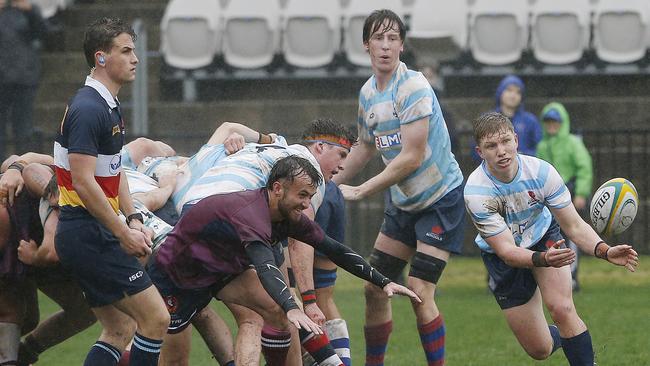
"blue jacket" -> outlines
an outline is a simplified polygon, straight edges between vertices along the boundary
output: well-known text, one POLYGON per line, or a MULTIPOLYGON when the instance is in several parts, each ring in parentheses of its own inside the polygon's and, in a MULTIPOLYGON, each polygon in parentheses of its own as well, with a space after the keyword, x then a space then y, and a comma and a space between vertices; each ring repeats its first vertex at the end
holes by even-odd
POLYGON ((494 111, 501 112, 501 104, 500 100, 502 94, 508 86, 513 84, 518 86, 521 90, 522 98, 521 102, 511 120, 513 124, 515 132, 518 135, 519 143, 518 151, 526 155, 536 156, 536 148, 543 136, 543 132, 539 123, 535 115, 529 112, 524 109, 525 91, 525 87, 523 81, 518 77, 513 75, 509 75, 502 79, 497 88, 496 95, 496 107, 494 111))
MULTIPOLYGON (((516 135, 517 134, 519 143, 518 147, 518 151, 523 154, 532 156, 536 156, 536 148, 543 136, 543 132, 540 124, 534 114, 527 112, 524 108, 525 90, 525 86, 522 80, 518 77, 514 75, 508 75, 502 79, 497 88, 495 97, 496 101, 495 111, 502 113, 501 106, 501 96, 507 87, 513 84, 518 86, 521 90, 522 100, 511 120, 513 124, 516 135)), ((471 157, 477 164, 482 160, 475 150, 476 142, 473 141, 472 146, 471 157)))

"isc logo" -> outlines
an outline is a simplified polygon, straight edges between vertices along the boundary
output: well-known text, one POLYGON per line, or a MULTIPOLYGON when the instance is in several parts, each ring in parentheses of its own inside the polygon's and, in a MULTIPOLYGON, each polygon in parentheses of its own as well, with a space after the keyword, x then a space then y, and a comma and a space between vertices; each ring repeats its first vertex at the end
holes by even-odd
POLYGON ((132 282, 137 279, 143 276, 143 271, 139 271, 129 277, 129 281, 132 282))

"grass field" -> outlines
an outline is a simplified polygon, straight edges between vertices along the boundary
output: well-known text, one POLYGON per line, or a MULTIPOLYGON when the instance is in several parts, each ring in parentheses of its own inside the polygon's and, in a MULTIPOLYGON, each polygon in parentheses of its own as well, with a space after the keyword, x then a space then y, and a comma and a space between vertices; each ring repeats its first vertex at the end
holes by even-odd
MULTIPOLYGON (((640 270, 633 274, 591 257, 581 259, 580 273, 582 290, 574 296, 579 314, 589 327, 593 339, 598 365, 637 366, 650 365, 650 350, 648 343, 650 328, 650 257, 641 258, 640 270)), ((445 317, 447 329, 447 364, 451 366, 528 365, 567 365, 562 351, 557 352, 546 362, 535 362, 527 357, 508 328, 492 295, 487 292, 485 282, 485 271, 479 258, 456 257, 450 262, 441 280, 438 303, 445 317)), ((392 334, 386 359, 386 365, 426 365, 414 324, 414 318, 408 301, 401 298, 393 301, 394 330, 392 334)), ((364 302, 361 281, 340 271, 336 295, 337 303, 348 323, 351 334, 353 364, 362 366, 364 354, 363 326, 364 302)), ((81 365, 88 349, 94 342, 99 333, 99 326, 95 326, 43 354, 38 365, 59 366, 81 365)), ((217 365, 216 361, 211 358, 196 331, 193 340, 191 365, 217 365)), ((56 306, 42 295, 41 300, 42 317, 56 310, 56 306)), ((221 304, 213 303, 229 324, 233 323, 231 317, 221 304)))

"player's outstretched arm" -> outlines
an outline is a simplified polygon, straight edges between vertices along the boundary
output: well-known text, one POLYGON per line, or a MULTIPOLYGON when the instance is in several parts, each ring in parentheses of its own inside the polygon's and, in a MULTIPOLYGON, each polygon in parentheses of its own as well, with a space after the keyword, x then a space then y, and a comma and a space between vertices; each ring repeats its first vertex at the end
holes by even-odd
POLYGON ((512 267, 519 268, 546 267, 555 267, 557 268, 569 265, 575 261, 576 253, 569 248, 562 248, 563 240, 558 241, 555 245, 545 252, 532 251, 528 249, 516 246, 512 233, 508 230, 504 230, 498 234, 484 239, 494 251, 496 255, 508 265, 512 267))
POLYGON ((623 244, 610 247, 603 240, 597 243, 594 249, 594 255, 599 258, 603 259, 613 264, 626 267, 631 272, 635 271, 639 261, 637 252, 629 245, 623 244))
POLYGON ((599 258, 604 259, 613 264, 624 266, 630 271, 635 271, 638 261, 638 254, 630 245, 624 244, 611 247, 604 242, 589 224, 584 221, 579 215, 572 204, 560 209, 551 209, 553 214, 566 234, 573 241, 585 252, 590 253, 599 258))
POLYGON ((289 321, 293 323, 298 329, 303 328, 316 334, 322 334, 323 332, 319 325, 314 322, 305 314, 299 308, 292 296, 287 282, 282 273, 276 265, 272 251, 267 245, 261 242, 254 242, 247 245, 245 248, 247 254, 256 271, 262 285, 268 294, 285 312, 289 321))
POLYGON ((385 293, 389 296, 396 294, 402 295, 410 297, 413 301, 422 302, 417 294, 405 287, 394 283, 388 278, 373 268, 362 256, 343 244, 325 235, 323 240, 316 248, 326 254, 335 264, 354 275, 358 277, 366 280, 383 289, 385 293))

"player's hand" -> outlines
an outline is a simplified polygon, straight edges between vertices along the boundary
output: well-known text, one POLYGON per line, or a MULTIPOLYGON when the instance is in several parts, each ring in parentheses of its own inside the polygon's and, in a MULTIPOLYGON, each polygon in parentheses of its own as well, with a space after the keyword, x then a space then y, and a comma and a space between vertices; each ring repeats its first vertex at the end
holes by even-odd
POLYGON ((299 309, 293 309, 287 312, 287 317, 290 322, 299 329, 303 329, 309 332, 313 332, 315 334, 323 334, 323 331, 321 327, 310 319, 304 312, 299 309))
POLYGON ((13 206, 14 198, 20 194, 24 186, 24 182, 22 174, 19 170, 15 169, 7 169, 4 174, 0 178, 0 205, 8 206, 13 206))
POLYGON ((391 297, 395 294, 406 296, 410 297, 412 301, 419 303, 423 302, 422 301, 417 294, 416 294, 411 290, 403 286, 393 282, 390 282, 383 287, 383 291, 390 297, 391 297))
POLYGON ((304 313, 313 321, 320 326, 322 326, 326 320, 326 317, 316 303, 310 303, 312 304, 308 304, 304 305, 304 313))
POLYGON ((228 155, 232 154, 244 148, 245 144, 245 138, 239 133, 234 132, 224 140, 224 147, 228 155))
POLYGON ((353 186, 342 184, 338 186, 342 193, 345 200, 350 201, 356 201, 360 200, 364 198, 364 195, 360 187, 361 186, 353 186))
POLYGON ((38 247, 35 241, 31 240, 28 242, 24 240, 21 240, 17 249, 18 257, 20 261, 28 265, 33 265, 35 260, 35 255, 38 249, 38 247))
POLYGON ((572 264, 576 259, 576 253, 569 248, 564 247, 565 240, 563 239, 558 241, 546 251, 544 255, 547 264, 551 267, 559 268, 568 265, 572 264))
POLYGON ((129 228, 123 236, 119 238, 121 246, 125 250, 127 254, 132 255, 138 258, 151 254, 151 241, 147 235, 142 230, 129 228))
POLYGON ((607 250, 607 260, 611 263, 622 266, 626 267, 630 272, 635 272, 636 268, 638 265, 638 253, 629 245, 624 244, 611 247, 607 250))

